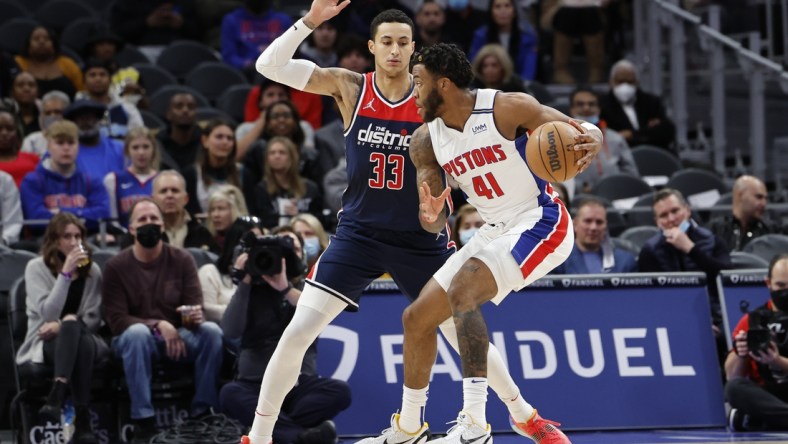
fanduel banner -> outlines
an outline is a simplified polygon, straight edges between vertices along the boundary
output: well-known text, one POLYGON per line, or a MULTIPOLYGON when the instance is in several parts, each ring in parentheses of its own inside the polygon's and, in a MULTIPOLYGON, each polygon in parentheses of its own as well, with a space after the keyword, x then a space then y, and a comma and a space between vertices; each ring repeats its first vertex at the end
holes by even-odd
POLYGON ((749 312, 765 304, 770 298, 769 291, 765 283, 768 269, 749 269, 742 270, 722 271, 717 278, 718 291, 722 307, 723 323, 725 329, 728 348, 732 348, 732 333, 745 311, 749 312))
MULTIPOLYGON (((722 385, 715 351, 704 275, 697 273, 679 273, 666 275, 646 274, 566 276, 544 278, 523 291, 511 294, 498 308, 488 303, 484 310, 492 342, 498 347, 523 395, 545 417, 560 421, 566 429, 597 429, 720 426, 724 424, 722 385)), ((349 381, 353 389, 353 404, 335 419, 340 435, 376 434, 388 426, 391 414, 400 408, 403 382, 401 313, 407 304, 405 297, 381 284, 363 296, 359 313, 344 313, 322 334, 319 346, 319 373, 349 381)), ((426 416, 434 432, 446 432, 462 406, 461 386, 462 374, 458 356, 440 336, 437 362, 433 368, 426 416)), ((495 431, 509 431, 507 411, 491 388, 488 400, 487 418, 495 431)))

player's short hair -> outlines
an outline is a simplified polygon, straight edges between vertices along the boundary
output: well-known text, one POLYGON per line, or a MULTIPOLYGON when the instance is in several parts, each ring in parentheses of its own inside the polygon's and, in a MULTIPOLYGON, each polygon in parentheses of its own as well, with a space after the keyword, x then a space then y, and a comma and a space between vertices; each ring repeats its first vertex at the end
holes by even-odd
POLYGON ((374 41, 379 27, 382 23, 400 23, 407 24, 411 30, 411 39, 415 32, 415 26, 411 18, 402 11, 395 9, 388 9, 380 13, 375 17, 373 19, 370 26, 370 36, 374 41))
POLYGON ((420 64, 424 65, 429 72, 439 77, 445 77, 452 81, 458 88, 468 88, 474 78, 471 65, 462 49, 455 44, 438 43, 413 54, 411 61, 411 67, 420 64))

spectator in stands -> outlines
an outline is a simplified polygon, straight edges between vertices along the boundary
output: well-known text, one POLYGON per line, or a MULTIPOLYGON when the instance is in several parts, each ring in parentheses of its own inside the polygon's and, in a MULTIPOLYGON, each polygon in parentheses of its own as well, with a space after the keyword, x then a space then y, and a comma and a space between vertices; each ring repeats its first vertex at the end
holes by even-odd
POLYGON ((21 123, 16 115, 11 111, 6 109, 0 108, 0 171, 4 171, 12 176, 16 185, 19 186, 26 174, 34 170, 39 161, 39 157, 33 154, 20 151, 21 141, 21 123))
POLYGON ((452 239, 459 249, 466 245, 484 224, 483 220, 479 214, 476 208, 471 205, 466 203, 461 206, 456 212, 454 222, 452 229, 452 239))
POLYGON ((336 50, 339 37, 339 33, 334 22, 330 20, 321 23, 306 39, 299 47, 298 51, 304 59, 310 60, 319 66, 325 68, 337 66, 338 58, 336 50))
POLYGON ((601 111, 600 118, 606 122, 608 127, 616 131, 627 140, 630 146, 644 145, 653 145, 667 149, 671 149, 675 136, 675 127, 668 117, 659 97, 649 94, 639 88, 636 67, 627 60, 620 60, 614 64, 611 69, 609 82, 610 92, 600 99, 601 111))
MULTIPOLYGON (((303 275, 304 268, 291 237, 282 232, 281 236, 292 242, 287 251, 285 265, 279 274, 250 276, 246 269, 248 253, 240 253, 233 266, 241 280, 224 313, 221 325, 227 337, 240 339, 241 347, 236 378, 221 389, 220 398, 222 411, 248 427, 252 424, 254 410, 257 404, 261 378, 284 330, 292 318, 301 291, 293 286, 289 279, 303 275)), ((331 419, 351 404, 350 387, 343 381, 322 377, 317 374, 316 343, 312 343, 305 356, 296 386, 287 396, 273 432, 275 441, 281 443, 315 444, 332 443, 337 440, 336 431, 331 419)))
POLYGON ((416 13, 414 21, 417 28, 417 34, 414 39, 416 43, 416 50, 421 52, 422 48, 433 46, 438 43, 450 43, 444 35, 444 27, 446 23, 446 14, 443 5, 439 2, 435 0, 424 0, 420 5, 416 13))
POLYGON ((239 254, 239 244, 244 234, 251 231, 258 236, 262 236, 263 232, 258 218, 251 216, 237 218, 226 231, 225 246, 215 264, 206 264, 199 268, 198 274, 203 294, 203 302, 206 320, 217 322, 221 322, 222 317, 237 287, 232 278, 231 273, 234 260, 239 254))
POLYGON ((603 132, 604 137, 602 149, 592 165, 584 171, 575 177, 575 185, 583 193, 590 193, 594 185, 603 178, 611 174, 624 173, 639 177, 639 172, 629 146, 624 138, 614 130, 610 129, 604 121, 600 120, 599 96, 591 89, 587 87, 579 87, 573 91, 570 97, 570 114, 573 118, 590 122, 600 127, 603 132))
POLYGON ((669 188, 664 188, 656 192, 652 206, 656 224, 662 232, 649 239, 642 247, 638 259, 638 267, 641 272, 666 272, 697 271, 704 272, 707 277, 707 287, 709 293, 714 331, 720 358, 724 359, 725 352, 725 341, 722 335, 722 320, 716 278, 721 270, 733 268, 728 247, 723 241, 707 229, 699 225, 692 219, 689 205, 680 191, 669 188))
POLYGON ((111 218, 116 219, 123 227, 128 227, 130 210, 134 203, 144 197, 151 197, 153 190, 153 182, 158 172, 160 159, 158 143, 152 133, 145 127, 131 129, 127 135, 124 146, 124 154, 129 161, 130 166, 122 171, 108 173, 105 177, 103 182, 109 197, 111 218))
POLYGON ((761 235, 781 232, 780 228, 773 222, 764 218, 768 196, 765 184, 758 178, 748 175, 739 177, 734 183, 732 191, 732 209, 730 215, 717 217, 709 223, 710 230, 717 236, 726 242, 733 252, 742 250, 751 240, 761 235))
POLYGON ((217 324, 204 320, 202 294, 194 260, 189 252, 167 244, 162 240, 164 215, 160 207, 152 200, 147 198, 137 202, 132 209, 129 229, 135 240, 133 246, 122 251, 108 261, 104 267, 103 300, 105 319, 113 335, 112 348, 117 357, 122 359, 128 390, 131 400, 131 417, 135 424, 134 442, 148 442, 155 433, 155 413, 151 398, 152 361, 165 359, 176 362, 189 361, 194 363, 196 392, 190 410, 191 417, 195 418, 212 413, 210 409, 218 407, 218 377, 222 361, 222 332, 217 324))
POLYGON ((449 36, 449 41, 457 43, 461 48, 467 52, 471 45, 471 40, 475 37, 475 33, 467 32, 470 30, 476 30, 487 23, 489 12, 483 9, 483 0, 474 1, 464 0, 453 0, 448 2, 445 9, 446 15, 446 24, 444 28, 444 33, 449 36))
POLYGON ((111 7, 110 16, 111 28, 116 31, 125 42, 136 46, 154 62, 164 47, 168 44, 179 39, 199 39, 200 31, 195 16, 194 0, 116 0, 111 7))
POLYGON ((536 31, 529 26, 525 27, 526 22, 520 22, 516 5, 514 0, 490 0, 488 10, 486 14, 487 23, 475 31, 468 55, 470 60, 474 60, 480 49, 487 44, 500 44, 505 48, 514 64, 514 71, 523 79, 531 80, 535 79, 538 56, 538 44, 536 31))
POLYGON ((605 41, 603 5, 607 4, 609 0, 573 0, 573 1, 560 1, 552 20, 553 38, 553 82, 563 84, 574 84, 575 80, 569 71, 568 64, 573 51, 574 39, 581 38, 584 46, 588 70, 587 83, 602 83, 604 79, 605 53, 605 41))
POLYGON ((0 171, 0 245, 8 246, 18 241, 22 226, 23 216, 20 200, 19 191, 12 177, 4 171, 0 171))
POLYGON ((161 145, 163 157, 162 169, 176 169, 181 170, 195 163, 201 146, 202 129, 197 125, 196 113, 197 103, 193 95, 189 93, 176 93, 170 99, 169 106, 165 116, 168 125, 166 130, 158 132, 156 136, 161 145))
MULTIPOLYGON (((107 24, 101 23, 90 29, 88 39, 83 48, 83 57, 85 60, 96 59, 107 64, 110 68, 111 75, 110 86, 110 95, 114 97, 123 98, 126 85, 139 83, 140 74, 138 70, 132 66, 119 66, 117 56, 126 44, 120 37, 111 30, 107 24)), ((127 101, 136 106, 133 99, 127 101)))
POLYGON ((474 78, 471 88, 486 88, 497 89, 506 92, 527 92, 522 78, 514 72, 514 66, 509 55, 501 44, 487 44, 480 48, 472 62, 472 67, 474 78))
POLYGON ((611 240, 607 228, 607 219, 605 203, 601 200, 591 196, 582 200, 578 206, 574 221, 575 244, 572 251, 566 261, 554 270, 552 274, 588 274, 637 272, 636 258, 629 252, 615 246, 611 240))
POLYGON ((158 174, 153 183, 153 198, 163 211, 164 215, 164 229, 169 244, 182 248, 197 248, 211 251, 218 254, 219 250, 209 231, 190 215, 185 208, 190 197, 186 192, 186 182, 181 174, 173 170, 164 170, 158 174))
POLYGON ((258 56, 274 39, 283 33, 294 23, 290 15, 271 9, 271 1, 259 0, 244 0, 244 6, 237 9, 225 15, 222 21, 220 46, 223 60, 228 64, 244 71, 251 77, 256 74, 254 66, 258 56))
POLYGON ((103 136, 122 140, 131 129, 144 127, 142 117, 136 106, 126 101, 120 100, 119 96, 113 96, 110 91, 112 74, 113 72, 111 62, 91 58, 86 61, 84 68, 84 91, 77 93, 77 100, 84 99, 105 105, 107 109, 101 121, 100 129, 103 136))
POLYGON ((324 198, 324 207, 329 211, 332 216, 332 220, 336 221, 336 216, 342 207, 342 198, 344 191, 348 185, 347 165, 345 157, 342 157, 334 168, 328 171, 324 176, 323 182, 324 198))
POLYGON ((733 331, 733 349, 728 353, 724 366, 726 379, 725 396, 731 407, 728 417, 729 427, 734 431, 763 431, 767 430, 782 431, 788 430, 788 387, 785 375, 788 374, 788 349, 785 344, 786 326, 788 319, 788 254, 782 253, 771 259, 765 283, 770 292, 770 299, 766 304, 747 314, 741 318, 733 331), (763 348, 753 349, 755 340, 753 330, 766 329, 769 339, 763 342, 763 348))
POLYGON ((212 192, 219 186, 223 184, 230 184, 242 189, 245 178, 243 176, 243 166, 236 162, 236 145, 234 129, 230 123, 219 119, 215 119, 207 123, 203 130, 201 141, 201 148, 197 157, 196 163, 183 169, 183 173, 190 198, 187 208, 191 214, 202 214, 208 212, 208 200, 212 192))
POLYGON ((78 217, 68 213, 61 213, 52 218, 45 233, 40 256, 28 262, 25 270, 26 308, 28 319, 27 335, 16 356, 16 364, 34 363, 54 366, 54 382, 46 401, 39 411, 39 418, 59 425, 61 418, 61 410, 69 387, 75 407, 75 414, 73 443, 99 443, 91 428, 91 414, 89 409, 92 372, 95 364, 109 353, 105 341, 96 334, 101 324, 101 298, 102 276, 98 265, 90 261, 90 247, 84 244, 87 230, 78 217))
POLYGON ((82 73, 76 62, 71 58, 61 54, 59 43, 54 32, 42 26, 37 26, 31 32, 27 40, 26 46, 20 55, 15 56, 15 61, 21 70, 30 72, 37 81, 38 94, 42 95, 53 90, 63 91, 73 98, 77 91, 82 90, 82 73))
POLYGON ((0 97, 8 97, 12 88, 12 80, 20 70, 19 66, 16 63, 14 58, 4 50, 0 49, 0 97))
POLYGON ((123 154, 123 145, 121 141, 115 140, 101 134, 101 123, 108 108, 102 103, 84 99, 74 101, 64 112, 65 119, 74 122, 79 129, 79 154, 77 162, 81 170, 100 183, 108 173, 124 170, 125 160, 123 154))
POLYGON ((20 186, 20 193, 25 219, 51 219, 53 215, 63 212, 72 213, 87 220, 90 228, 95 229, 99 220, 109 217, 109 205, 107 193, 100 181, 92 178, 77 163, 79 148, 77 144, 78 130, 73 122, 64 120, 53 124, 45 131, 48 142, 48 155, 30 174, 26 175, 20 186))
POLYGON ((291 218, 302 212, 308 212, 322 219, 322 196, 316 184, 310 180, 303 177, 299 174, 300 156, 296 145, 292 140, 285 137, 277 136, 269 140, 265 153, 265 160, 263 164, 263 178, 256 188, 254 195, 253 213, 261 217, 263 226, 270 228, 280 225, 287 225, 291 218))
MULTIPOLYGON (((270 105, 277 102, 290 100, 290 95, 293 90, 289 87, 263 77, 259 88, 257 105, 258 109, 258 113, 252 121, 248 121, 241 124, 236 128, 236 138, 238 141, 238 147, 236 159, 240 161, 244 159, 251 146, 260 139, 265 129, 267 123, 265 109, 270 105)), ((310 123, 306 120, 300 119, 298 123, 304 134, 304 145, 309 149, 313 149, 315 145, 314 137, 315 131, 310 123)))
POLYGON ((39 115, 39 124, 40 130, 29 134, 25 137, 22 143, 21 151, 37 155, 39 158, 44 156, 47 151, 47 141, 44 132, 52 123, 62 120, 65 109, 70 105, 71 101, 67 94, 57 90, 45 93, 41 100, 41 111, 39 115))
POLYGON ((206 220, 206 227, 213 237, 221 252, 223 253, 226 239, 227 231, 236 219, 248 216, 248 209, 242 191, 238 188, 229 184, 217 186, 210 196, 208 202, 208 216, 206 220))
POLYGON ((289 225, 292 229, 302 240, 305 257, 305 261, 310 269, 312 267, 328 246, 329 239, 324 227, 320 220, 312 214, 308 213, 300 213, 291 219, 289 225))
POLYGON ((27 135, 40 130, 39 121, 41 103, 38 99, 38 89, 36 80, 28 71, 21 71, 14 78, 10 98, 5 99, 6 105, 16 113, 22 124, 22 130, 21 135, 23 139, 27 135))

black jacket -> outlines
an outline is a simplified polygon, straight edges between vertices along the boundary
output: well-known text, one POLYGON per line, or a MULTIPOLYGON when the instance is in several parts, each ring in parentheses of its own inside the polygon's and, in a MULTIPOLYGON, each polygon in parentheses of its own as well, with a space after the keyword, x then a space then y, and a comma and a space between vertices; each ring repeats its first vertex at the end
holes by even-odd
POLYGON ((639 130, 635 131, 621 104, 617 100, 612 91, 600 98, 601 119, 606 121, 608 128, 618 131, 627 130, 633 131, 633 137, 628 141, 630 146, 634 147, 638 145, 652 145, 670 149, 675 137, 675 125, 669 120, 659 97, 645 92, 638 88, 636 93, 634 106, 639 125, 639 130), (648 121, 655 118, 660 119, 661 123, 653 127, 648 127, 648 121))
POLYGON ((781 231, 777 225, 771 221, 758 219, 750 222, 747 228, 742 230, 739 220, 733 214, 716 218, 709 223, 709 229, 718 237, 725 241, 732 251, 741 251, 752 239, 766 234, 781 233, 781 231))

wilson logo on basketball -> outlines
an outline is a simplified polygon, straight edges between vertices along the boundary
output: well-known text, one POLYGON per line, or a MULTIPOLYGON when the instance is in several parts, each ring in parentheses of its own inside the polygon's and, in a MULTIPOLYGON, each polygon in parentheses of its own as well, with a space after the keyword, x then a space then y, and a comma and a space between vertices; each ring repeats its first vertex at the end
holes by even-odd
POLYGON ((550 166, 552 172, 555 172, 562 168, 561 161, 559 160, 559 156, 556 144, 555 135, 555 131, 549 131, 547 134, 547 138, 549 146, 547 152, 549 158, 549 162, 550 166))

